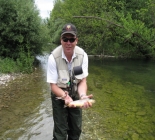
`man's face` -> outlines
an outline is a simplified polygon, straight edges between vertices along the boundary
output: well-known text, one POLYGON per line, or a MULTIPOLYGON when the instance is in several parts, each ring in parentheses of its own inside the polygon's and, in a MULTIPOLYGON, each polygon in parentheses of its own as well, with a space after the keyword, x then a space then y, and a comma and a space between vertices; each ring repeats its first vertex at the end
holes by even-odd
POLYGON ((61 38, 61 43, 64 50, 65 55, 72 55, 74 51, 74 49, 78 41, 78 40, 74 35, 70 34, 64 34, 61 38))

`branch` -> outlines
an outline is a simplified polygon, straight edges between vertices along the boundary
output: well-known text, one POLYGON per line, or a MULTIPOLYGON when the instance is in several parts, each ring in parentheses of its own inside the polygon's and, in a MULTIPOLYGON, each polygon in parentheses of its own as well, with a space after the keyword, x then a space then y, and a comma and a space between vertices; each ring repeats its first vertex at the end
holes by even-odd
POLYGON ((111 21, 98 17, 90 16, 73 16, 73 18, 89 18, 90 20, 90 18, 94 19, 103 20, 110 23, 111 24, 112 24, 119 27, 124 28, 124 27, 115 23, 114 23, 111 21))
MULTIPOLYGON (((91 16, 73 16, 73 18, 81 18, 94 19, 103 20, 118 27, 126 29, 124 27, 124 26, 114 23, 113 22, 99 17, 91 16)), ((150 42, 145 40, 145 39, 142 38, 143 37, 138 34, 139 33, 132 32, 128 30, 128 32, 132 33, 133 35, 137 36, 137 37, 142 39, 144 42, 152 47, 151 40, 150 42)))

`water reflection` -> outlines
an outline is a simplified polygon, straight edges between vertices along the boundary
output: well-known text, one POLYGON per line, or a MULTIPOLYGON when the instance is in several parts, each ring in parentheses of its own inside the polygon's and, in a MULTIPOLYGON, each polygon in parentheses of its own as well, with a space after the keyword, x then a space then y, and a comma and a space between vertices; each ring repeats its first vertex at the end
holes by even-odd
POLYGON ((43 140, 43 139, 47 140, 51 140, 52 136, 53 127, 53 123, 51 107, 51 101, 49 97, 47 95, 45 98, 46 100, 42 102, 42 103, 38 112, 35 113, 29 117, 25 120, 25 128, 27 128, 27 131, 24 133, 23 134, 19 139, 20 140, 43 140))
POLYGON ((41 73, 40 74, 42 77, 41 81, 44 82, 41 84, 45 85, 42 87, 42 91, 44 99, 40 105, 39 107, 39 111, 35 113, 25 120, 25 124, 28 129, 28 131, 22 135, 19 139, 20 140, 43 140, 43 139, 47 140, 51 140, 53 133, 53 122, 52 111, 50 95, 50 90, 49 86, 46 82, 46 75, 47 63, 48 55, 43 55, 45 56, 37 56, 37 58, 41 63, 40 62, 40 67, 38 68, 41 73))
MULTIPOLYGON (((1 97, 1 105, 4 105, 1 109, 0 116, 1 116, 0 121, 0 140, 6 139, 15 140, 13 139, 26 140, 43 139, 50 140, 52 136, 53 124, 52 115, 51 104, 49 86, 45 81, 46 77, 45 68, 46 63, 42 62, 39 68, 37 68, 35 72, 29 75, 24 75, 21 77, 9 83, 8 87, 2 88, 0 89, 1 97)), ((42 60, 47 61, 47 57, 42 60)))

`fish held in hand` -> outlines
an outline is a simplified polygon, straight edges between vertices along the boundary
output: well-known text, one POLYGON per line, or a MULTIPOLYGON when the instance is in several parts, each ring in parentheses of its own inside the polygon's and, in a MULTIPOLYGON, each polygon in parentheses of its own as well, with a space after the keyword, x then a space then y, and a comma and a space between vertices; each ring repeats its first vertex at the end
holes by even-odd
POLYGON ((87 98, 87 99, 76 100, 71 102, 67 105, 64 106, 67 107, 74 107, 72 106, 77 107, 82 107, 87 101, 90 105, 91 104, 95 103, 95 101, 96 100, 92 99, 87 98))

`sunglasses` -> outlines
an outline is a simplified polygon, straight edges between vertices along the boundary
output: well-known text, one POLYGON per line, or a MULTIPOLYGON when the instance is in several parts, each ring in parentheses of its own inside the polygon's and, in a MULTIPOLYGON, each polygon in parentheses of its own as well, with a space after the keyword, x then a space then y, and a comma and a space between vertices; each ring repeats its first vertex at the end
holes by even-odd
POLYGON ((77 39, 75 38, 65 38, 67 37, 61 39, 65 42, 66 42, 70 41, 68 42, 72 43, 77 39))

